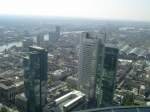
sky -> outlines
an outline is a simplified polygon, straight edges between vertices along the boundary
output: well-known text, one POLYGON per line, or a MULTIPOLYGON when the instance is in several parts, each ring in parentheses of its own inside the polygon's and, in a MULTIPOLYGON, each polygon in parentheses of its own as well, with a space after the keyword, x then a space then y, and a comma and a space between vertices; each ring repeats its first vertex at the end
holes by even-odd
POLYGON ((150 21, 150 0, 0 0, 0 15, 8 14, 9 15, 23 15, 42 16, 58 16, 77 17, 85 18, 104 19, 111 19, 130 20, 135 20, 146 21, 150 21))

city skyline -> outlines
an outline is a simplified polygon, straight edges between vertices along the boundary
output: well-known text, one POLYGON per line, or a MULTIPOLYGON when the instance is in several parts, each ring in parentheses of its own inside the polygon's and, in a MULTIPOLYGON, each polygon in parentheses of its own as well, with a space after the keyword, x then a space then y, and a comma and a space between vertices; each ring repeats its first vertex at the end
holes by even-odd
POLYGON ((65 0, 61 1, 55 0, 37 0, 39 1, 32 0, 28 1, 30 0, 23 1, 25 0, 14 0, 12 1, 7 0, 3 1, 0 1, 0 15, 10 14, 11 15, 19 15, 24 16, 22 15, 41 16, 56 16, 73 17, 77 17, 95 19, 110 19, 129 20, 148 21, 150 21, 150 17, 149 14, 150 10, 149 6, 150 2, 149 0, 104 0, 65 0))
POLYGON ((0 112, 70 112, 74 111, 79 112, 138 112, 150 112, 150 20, 149 9, 150 0, 68 0, 10 0, 0 1, 0 82, 0 112))

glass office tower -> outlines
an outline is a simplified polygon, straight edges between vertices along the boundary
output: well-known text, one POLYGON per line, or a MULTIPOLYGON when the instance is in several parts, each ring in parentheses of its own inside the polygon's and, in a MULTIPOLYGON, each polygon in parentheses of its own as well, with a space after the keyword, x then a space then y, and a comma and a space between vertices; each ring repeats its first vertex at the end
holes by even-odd
POLYGON ((42 112, 43 110, 43 108, 47 102, 47 59, 48 59, 47 55, 47 51, 44 49, 40 47, 39 47, 31 46, 33 47, 29 47, 29 53, 28 57, 24 58, 24 80, 25 90, 25 94, 27 98, 27 111, 30 112, 42 112))
POLYGON ((105 51, 104 64, 104 74, 102 80, 102 88, 101 88, 103 93, 101 105, 104 106, 112 106, 113 97, 116 84, 116 78, 117 66, 118 54, 119 50, 117 48, 109 47, 105 47, 105 51))

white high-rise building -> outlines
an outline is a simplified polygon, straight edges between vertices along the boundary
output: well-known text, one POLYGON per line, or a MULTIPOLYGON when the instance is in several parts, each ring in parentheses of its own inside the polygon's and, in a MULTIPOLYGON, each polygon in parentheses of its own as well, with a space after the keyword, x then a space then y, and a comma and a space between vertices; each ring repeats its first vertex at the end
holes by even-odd
POLYGON ((79 60, 79 71, 78 75, 79 81, 79 90, 86 94, 88 98, 88 99, 92 99, 95 98, 96 86, 96 77, 98 61, 99 44, 103 43, 102 42, 100 37, 102 37, 96 33, 91 33, 83 32, 82 35, 80 42, 79 60))

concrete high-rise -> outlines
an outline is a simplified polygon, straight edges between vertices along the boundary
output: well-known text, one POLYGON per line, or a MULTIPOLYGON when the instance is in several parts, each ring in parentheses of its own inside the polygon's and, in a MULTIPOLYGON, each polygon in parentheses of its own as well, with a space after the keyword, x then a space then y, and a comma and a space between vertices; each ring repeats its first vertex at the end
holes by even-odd
POLYGON ((53 31, 49 32, 49 41, 52 45, 53 44, 60 38, 60 27, 58 26, 57 25, 55 31, 53 31))
POLYGON ((58 38, 60 38, 60 26, 56 26, 56 31, 55 31, 57 39, 58 38))
POLYGON ((33 39, 32 38, 28 38, 28 39, 23 40, 22 45, 23 43, 23 51, 28 52, 29 45, 30 46, 34 45, 33 44, 33 39))
POLYGON ((30 48, 29 46, 29 56, 25 58, 24 59, 24 79, 25 91, 25 95, 27 99, 27 111, 30 112, 43 112, 43 107, 46 105, 47 101, 47 62, 48 64, 47 55, 47 51, 44 49, 40 47, 31 46, 30 48))
MULTIPOLYGON (((94 33, 83 32, 82 35, 80 43, 80 47, 79 60, 79 90, 86 94, 87 98, 89 101, 95 99, 96 85, 97 79, 96 81, 97 67, 97 62, 99 62, 99 69, 101 69, 102 69, 103 61, 99 61, 104 59, 97 59, 98 53, 104 53, 99 50, 103 50, 101 48, 99 49, 101 43, 102 43, 101 39, 99 35, 94 33)), ((104 54, 100 54, 99 57, 100 58, 102 58, 104 54)), ((101 70, 99 71, 99 75, 101 75, 101 70)), ((100 83, 99 81, 98 83, 100 83)))
POLYGON ((52 44, 56 42, 57 38, 56 37, 56 33, 54 32, 49 32, 49 40, 50 44, 52 44))
POLYGON ((37 44, 38 46, 42 46, 42 44, 44 40, 44 35, 41 33, 37 35, 37 39, 35 40, 37 40, 37 44))

